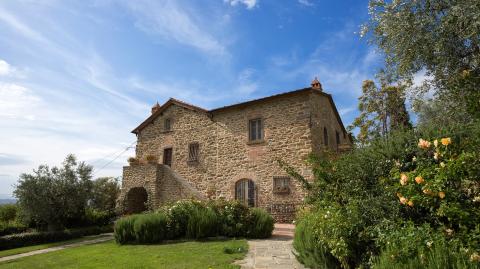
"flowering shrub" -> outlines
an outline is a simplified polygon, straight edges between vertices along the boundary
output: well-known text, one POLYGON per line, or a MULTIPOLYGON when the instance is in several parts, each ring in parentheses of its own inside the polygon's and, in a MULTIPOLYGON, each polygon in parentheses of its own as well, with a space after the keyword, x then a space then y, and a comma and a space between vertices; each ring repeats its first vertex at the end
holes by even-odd
POLYGON ((434 219, 452 231, 462 229, 473 229, 480 218, 480 190, 479 186, 480 172, 480 153, 476 151, 470 151, 454 143, 450 137, 446 137, 439 139, 435 139, 431 142, 420 138, 415 156, 411 158, 410 164, 399 164, 392 171, 392 182, 396 177, 399 181, 395 186, 399 203, 405 206, 407 211, 416 211, 411 214, 422 214, 434 219))

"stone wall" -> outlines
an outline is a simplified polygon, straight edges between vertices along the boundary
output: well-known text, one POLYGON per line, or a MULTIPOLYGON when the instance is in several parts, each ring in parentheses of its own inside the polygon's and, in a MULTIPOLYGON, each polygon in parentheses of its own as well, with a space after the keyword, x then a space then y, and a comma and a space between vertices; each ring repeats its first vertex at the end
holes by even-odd
MULTIPOLYGON (((311 170, 304 161, 312 151, 316 152, 323 148, 323 125, 328 127, 331 146, 335 141, 335 130, 343 130, 333 114, 333 109, 326 96, 318 93, 301 93, 270 99, 250 105, 227 108, 210 112, 203 112, 177 105, 172 105, 165 109, 161 115, 139 132, 136 151, 137 158, 144 160, 147 155, 154 155, 162 162, 164 148, 173 148, 172 169, 177 176, 205 197, 235 199, 235 183, 242 179, 251 179, 255 182, 256 206, 265 208, 275 216, 278 221, 292 221, 295 207, 302 203, 305 193, 299 182, 291 179, 289 193, 274 193, 273 188, 274 177, 287 176, 286 172, 278 165, 278 160, 283 160, 308 179, 312 180, 311 170), (261 118, 264 126, 264 140, 259 143, 249 143, 248 138, 248 121, 256 118, 261 118), (188 145, 194 142, 199 143, 199 161, 193 163, 188 161, 188 145), (164 119, 170 119, 172 123, 171 131, 164 130, 164 119)), ((179 180, 169 180, 164 169, 144 165, 136 167, 125 167, 124 172, 124 189, 143 184, 152 196, 154 206, 185 196, 178 184, 179 180)))

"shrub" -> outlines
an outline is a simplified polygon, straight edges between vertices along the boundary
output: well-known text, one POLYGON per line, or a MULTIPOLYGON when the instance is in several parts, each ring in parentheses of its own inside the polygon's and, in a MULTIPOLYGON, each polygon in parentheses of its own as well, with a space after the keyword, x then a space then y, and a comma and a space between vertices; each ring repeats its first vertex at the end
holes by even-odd
POLYGON ((274 220, 272 216, 263 209, 259 208, 252 208, 250 211, 248 231, 247 232, 247 236, 251 238, 267 238, 271 237, 274 227, 274 220))
POLYGON ((85 215, 85 220, 88 226, 103 226, 111 224, 112 220, 115 216, 114 212, 110 211, 104 211, 92 208, 86 208, 85 215))
POLYGON ((316 232, 319 221, 320 215, 316 214, 307 214, 298 221, 295 230, 295 235, 293 245, 296 251, 296 256, 299 261, 308 267, 313 269, 320 268, 339 268, 340 265, 337 259, 331 254, 329 249, 322 243, 316 232))
POLYGON ((220 200, 213 202, 211 202, 212 206, 216 211, 219 217, 220 227, 219 234, 230 237, 239 237, 246 236, 248 227, 247 223, 249 218, 249 208, 244 205, 238 201, 235 200, 231 201, 220 200))
POLYGON ((5 205, 0 205, 0 222, 9 222, 13 221, 17 218, 18 206, 14 204, 3 204, 5 205))
POLYGON ((87 227, 83 228, 52 232, 36 232, 16 234, 0 237, 0 250, 2 250, 21 247, 46 243, 62 241, 80 237, 90 235, 94 235, 113 231, 111 226, 105 226, 103 227, 87 227))
POLYGON ((185 200, 181 201, 178 201, 172 205, 163 208, 158 211, 163 212, 168 216, 168 224, 167 224, 169 232, 167 235, 167 239, 172 239, 181 237, 185 237, 187 229, 188 221, 193 211, 196 207, 200 206, 199 203, 189 200, 185 200))
POLYGON ((28 228, 28 227, 19 222, 13 221, 9 222, 0 222, 0 236, 2 236, 12 234, 25 232, 28 228))
POLYGON ((435 230, 429 224, 425 224, 418 226, 411 222, 395 224, 390 223, 380 228, 385 232, 380 233, 378 244, 382 246, 382 251, 379 257, 373 258, 373 268, 471 268, 476 268, 480 267, 479 261, 476 262, 469 257, 475 257, 476 252, 463 247, 459 240, 448 240, 441 231, 435 230))
POLYGON ((162 213, 151 213, 153 214, 136 215, 138 216, 134 219, 133 228, 135 234, 136 242, 139 243, 158 243, 164 240, 168 231, 167 230, 167 217, 162 213))
POLYGON ((134 242, 136 238, 135 236, 134 227, 134 223, 138 215, 132 215, 130 216, 124 217, 116 221, 114 227, 114 237, 116 242, 120 244, 124 244, 132 242, 134 242))
POLYGON ((186 235, 187 238, 199 239, 209 237, 216 236, 218 229, 219 219, 217 215, 213 209, 209 207, 196 207, 191 213, 191 215, 188 220, 186 235))

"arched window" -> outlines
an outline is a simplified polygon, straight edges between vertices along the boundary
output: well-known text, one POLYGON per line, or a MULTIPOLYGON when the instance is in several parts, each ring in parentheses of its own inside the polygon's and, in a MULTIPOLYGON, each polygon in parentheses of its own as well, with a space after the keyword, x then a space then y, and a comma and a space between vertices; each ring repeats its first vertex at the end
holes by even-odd
POLYGON ((250 207, 254 207, 255 205, 255 188, 254 183, 252 180, 248 179, 242 179, 238 181, 237 181, 235 185, 235 199, 239 201, 245 205, 250 207))
POLYGON ((324 145, 327 146, 328 146, 328 134, 327 129, 325 126, 323 131, 324 135, 323 133, 324 137, 324 145))

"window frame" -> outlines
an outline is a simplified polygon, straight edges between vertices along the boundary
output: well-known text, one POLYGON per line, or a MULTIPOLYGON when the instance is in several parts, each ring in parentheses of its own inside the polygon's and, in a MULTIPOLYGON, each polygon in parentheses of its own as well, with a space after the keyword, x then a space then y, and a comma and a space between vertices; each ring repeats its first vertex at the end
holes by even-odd
POLYGON ((277 194, 289 194, 291 189, 291 185, 290 183, 291 181, 289 176, 274 176, 273 179, 273 192, 277 194))
POLYGON ((259 117, 255 118, 253 118, 248 120, 248 141, 251 142, 263 142, 264 140, 264 122, 263 118, 259 117), (254 133, 255 131, 255 137, 252 137, 252 123, 255 122, 254 126, 255 128, 254 133))
POLYGON ((323 130, 323 135, 324 145, 327 146, 329 145, 329 140, 327 127, 324 127, 323 130))
POLYGON ((170 118, 165 118, 164 120, 164 124, 163 128, 165 132, 173 131, 172 130, 172 119, 170 118))
POLYGON ((199 162, 200 146, 201 145, 197 142, 192 142, 188 144, 188 162, 191 163, 195 163, 199 162))

